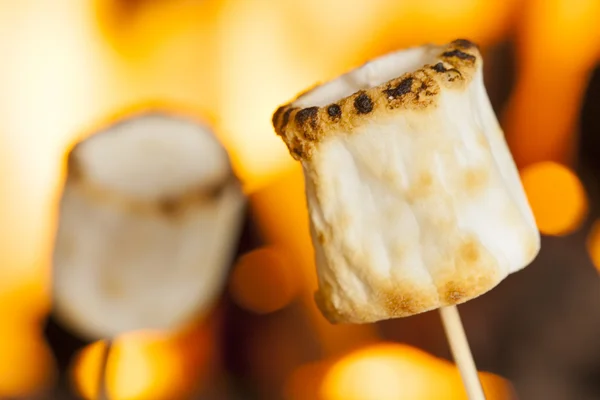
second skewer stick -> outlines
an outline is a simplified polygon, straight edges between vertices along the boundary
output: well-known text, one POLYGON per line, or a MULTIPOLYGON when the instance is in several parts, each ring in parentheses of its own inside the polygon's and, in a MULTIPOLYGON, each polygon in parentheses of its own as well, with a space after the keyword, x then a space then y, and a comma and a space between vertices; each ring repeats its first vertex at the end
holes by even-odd
POLYGON ((99 371, 98 380, 98 393, 97 400, 109 400, 106 381, 106 374, 108 362, 109 357, 112 346, 112 340, 106 340, 103 347, 103 351, 102 356, 100 362, 101 362, 99 371))

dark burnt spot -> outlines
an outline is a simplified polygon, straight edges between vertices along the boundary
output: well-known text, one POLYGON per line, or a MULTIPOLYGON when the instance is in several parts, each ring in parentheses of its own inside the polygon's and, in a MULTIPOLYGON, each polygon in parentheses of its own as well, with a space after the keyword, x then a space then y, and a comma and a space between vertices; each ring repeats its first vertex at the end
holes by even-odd
POLYGON ((304 155, 304 148, 301 141, 296 137, 294 137, 289 145, 289 148, 290 152, 294 158, 298 159, 303 157, 304 155))
POLYGON ((300 110, 295 116, 296 123, 300 126, 304 126, 308 120, 310 124, 311 128, 316 129, 317 127, 317 116, 319 108, 317 107, 311 107, 300 110))
POLYGON ((365 114, 369 113, 373 110, 374 104, 373 106, 373 101, 371 99, 366 93, 362 92, 355 98, 354 102, 354 106, 358 113, 361 114, 365 114))
POLYGON ((447 58, 454 57, 459 58, 459 59, 468 61, 473 62, 476 60, 476 57, 470 54, 464 52, 460 50, 453 50, 451 51, 443 52, 442 57, 449 57, 447 58))
POLYGON ((280 106, 275 112, 272 117, 272 122, 273 126, 277 126, 282 113, 285 111, 285 106, 280 106))
POLYGON ((327 112, 329 116, 332 120, 336 120, 340 118, 342 113, 341 107, 340 106, 336 104, 332 104, 327 108, 327 112))
POLYGON ((464 49, 468 49, 473 47, 477 47, 474 43, 466 39, 456 39, 458 40, 454 40, 451 44, 460 48, 464 49))
POLYGON ((444 66, 442 62, 440 62, 431 67, 433 70, 439 73, 442 73, 447 71, 447 70, 444 66))
POLYGON ((76 155, 77 145, 75 148, 71 150, 68 154, 67 159, 67 171, 69 180, 76 181, 82 178, 83 174, 81 166, 76 155))
POLYGON ((389 86, 384 92, 387 96, 395 99, 407 93, 411 92, 414 79, 412 77, 408 77, 400 82, 396 87, 389 86))
POLYGON ((450 76, 448 77, 448 81, 453 82, 458 79, 462 79, 462 73, 457 69, 456 68, 453 68, 448 70, 449 74, 450 72, 450 76))
POLYGON ((198 193, 198 197, 201 199, 207 199, 213 201, 219 199, 223 194, 228 186, 234 182, 235 177, 232 173, 229 178, 217 183, 211 187, 198 193))
POLYGON ((303 156, 303 152, 301 147, 293 147, 291 151, 292 151, 293 155, 294 155, 298 158, 302 158, 303 156))
POLYGON ((294 109, 295 108, 291 107, 284 112, 281 125, 281 129, 284 129, 287 125, 289 122, 290 115, 294 109))
POLYGON ((430 86, 424 81, 422 81, 419 90, 419 95, 424 94, 425 96, 429 96, 433 95, 433 92, 429 90, 430 88, 430 86))
POLYGON ((162 199, 158 204, 158 208, 161 214, 167 216, 172 216, 176 214, 179 208, 179 205, 177 201, 173 199, 168 198, 166 199, 162 199))

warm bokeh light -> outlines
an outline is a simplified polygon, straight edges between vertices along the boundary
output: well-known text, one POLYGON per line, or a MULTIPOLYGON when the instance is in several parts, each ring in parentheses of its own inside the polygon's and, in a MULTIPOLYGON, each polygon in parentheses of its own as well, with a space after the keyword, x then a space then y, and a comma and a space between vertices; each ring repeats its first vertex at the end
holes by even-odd
MULTIPOLYGON (((543 160, 571 165, 583 92, 600 52, 600 31, 597 26, 600 4, 597 0, 414 0, 355 0, 349 8, 346 0, 252 0, 166 0, 66 0, 58 2, 23 0, 0 2, 0 51, 5 61, 0 64, 0 314, 0 397, 38 391, 52 380, 53 363, 37 322, 49 309, 49 265, 62 158, 69 144, 120 111, 154 100, 180 106, 210 121, 229 152, 248 193, 252 194, 252 214, 268 247, 245 255, 236 267, 229 288, 238 305, 261 314, 281 309, 299 297, 321 351, 329 357, 380 340, 376 325, 331 325, 321 315, 313 301, 316 277, 308 226, 302 174, 271 127, 271 115, 277 106, 316 82, 326 80, 381 53, 410 45, 468 37, 485 47, 509 37, 517 20, 517 80, 503 125, 518 164, 523 167, 522 179, 541 231, 549 235, 565 235, 580 227, 587 210, 586 194, 576 175, 566 167, 543 160)), ((365 349, 338 360, 324 362, 298 370, 296 399, 351 400, 359 396, 381 399, 412 389, 416 399, 424 393, 446 399, 465 398, 457 371, 449 364, 409 347, 389 344, 365 349)), ((198 381, 206 380, 212 352, 216 351, 214 330, 201 325, 169 336, 140 333, 127 335, 116 342, 109 361, 108 382, 111 399, 186 399, 198 381)), ((86 399, 95 397, 101 344, 97 342, 79 354, 73 372, 73 380, 86 399)), ((509 386, 499 377, 481 374, 489 399, 510 398, 509 386)), ((600 265, 600 230, 595 223, 587 242, 593 263, 600 265)), ((289 337, 277 344, 281 348, 293 342, 289 337)))
MULTIPOLYGON (((437 399, 459 400, 468 399, 458 371, 454 365, 445 360, 439 359, 420 350, 406 345, 387 343, 382 343, 357 350, 334 361, 326 361, 301 367, 290 378, 285 392, 287 400, 297 400, 309 398, 317 400, 393 400, 398 399, 426 400, 437 399)), ((479 373, 488 400, 505 400, 515 398, 514 392, 509 382, 498 376, 487 373, 479 373)))
POLYGON ((584 187, 578 177, 571 170, 564 166, 553 162, 541 162, 529 166, 521 171, 521 177, 525 191, 534 214, 540 232, 547 235, 565 235, 571 233, 580 227, 587 213, 587 199, 584 187))
POLYGON ((12 398, 32 395, 41 392, 51 386, 54 377, 53 362, 51 353, 37 327, 26 325, 8 318, 0 321, 0 398, 12 398))
MULTIPOLYGON (((151 65, 155 67, 155 62, 162 58, 156 56, 174 45, 181 44, 189 33, 197 34, 201 32, 208 34, 214 31, 215 18, 219 10, 221 1, 217 0, 190 1, 186 0, 125 0, 89 0, 93 3, 98 25, 110 45, 128 62, 146 66, 151 65)), ((206 45, 211 42, 210 37, 203 37, 202 45, 206 45)), ((189 61, 200 55, 188 54, 189 61)), ((213 68, 209 63, 205 63, 204 68, 213 68)), ((183 53, 177 52, 176 56, 182 57, 183 53)))
POLYGON ((106 377, 107 381, 107 391, 111 399, 153 399, 180 398, 185 374, 179 359, 181 355, 176 351, 175 347, 164 338, 160 337, 154 337, 150 335, 132 334, 121 338, 116 341, 108 360, 106 377))
MULTIPOLYGON (((215 351, 210 348, 215 345, 215 338, 210 329, 214 329, 211 324, 197 323, 179 332, 170 335, 147 332, 131 333, 118 338, 112 345, 107 363, 106 378, 106 387, 111 400, 164 400, 187 399, 208 377, 215 351)), ((72 371, 73 384, 81 396, 87 399, 95 399, 98 389, 99 367, 103 358, 104 342, 96 342, 82 350, 74 360, 72 371)))
POLYGON ((585 90, 592 70, 600 58, 600 30, 597 25, 600 12, 600 3, 596 0, 528 0, 520 7, 518 28, 516 84, 505 115, 504 124, 511 149, 520 168, 535 162, 553 161, 572 166, 575 155, 579 114, 585 90))
POLYGON ((306 311, 308 320, 314 329, 325 354, 330 355, 345 352, 363 344, 378 340, 377 328, 373 325, 354 325, 346 324, 332 325, 325 319, 317 308, 314 299, 314 293, 317 287, 316 267, 314 261, 314 254, 309 231, 308 214, 304 190, 304 181, 301 168, 297 164, 292 170, 268 186, 254 193, 250 199, 253 212, 256 216, 256 221, 261 234, 268 244, 282 248, 297 267, 297 278, 301 288, 301 299, 306 311))
POLYGON ((274 135, 271 125, 271 116, 277 106, 292 99, 296 94, 319 82, 327 80, 384 52, 425 42, 442 42, 466 36, 484 45, 497 41, 508 29, 516 0, 495 1, 475 0, 446 1, 442 0, 410 1, 380 0, 354 0, 350 8, 344 0, 312 1, 278 0, 255 0, 251 2, 223 0, 219 12, 219 58, 218 113, 223 129, 232 141, 232 149, 242 165, 241 171, 250 188, 259 187, 270 181, 293 164, 284 144, 274 135), (411 35, 399 34, 398 25, 411 35))
MULTIPOLYGON (((404 1, 387 0, 379 0, 380 7, 372 7, 373 2, 368 2, 369 8, 375 10, 366 14, 373 19, 361 18, 372 23, 364 27, 373 32, 368 35, 363 35, 362 41, 358 41, 366 51, 379 53, 409 46, 420 45, 423 41, 438 43, 448 42, 458 37, 468 38, 483 46, 497 42, 509 31, 515 15, 515 6, 519 4, 518 0, 497 1, 465 0, 446 1, 442 0, 404 1), (403 26, 403 31, 411 33, 401 35, 397 34, 399 26, 403 26)), ((330 50, 335 51, 335 47, 330 50)))
POLYGON ((321 388, 323 380, 327 373, 335 363, 333 359, 306 364, 299 367, 288 377, 284 389, 284 400, 302 400, 306 399, 323 400, 321 388))
POLYGON ((587 250, 590 257, 596 269, 600 272, 600 220, 596 220, 592 225, 587 237, 586 244, 587 250))
MULTIPOLYGON (((106 379, 107 390, 110 394, 110 399, 166 399, 169 395, 178 393, 181 389, 181 364, 177 359, 177 353, 173 347, 165 343, 163 338, 134 335, 128 336, 118 340, 113 346, 110 353, 107 366, 106 379)), ((99 342, 89 346, 81 352, 75 361, 73 376, 75 383, 80 395, 87 399, 93 400, 98 392, 98 385, 99 369, 103 354, 103 344, 99 342)))
POLYGON ((74 368, 71 370, 72 375, 71 379, 78 394, 85 399, 96 399, 100 389, 101 381, 100 383, 102 359, 104 358, 106 350, 106 342, 102 341, 98 341, 88 346, 79 352, 73 361, 74 368))
POLYGON ((288 305, 295 297, 299 288, 299 280, 297 274, 297 268, 292 260, 275 247, 266 247, 243 255, 237 262, 231 278, 230 287, 230 292, 234 300, 240 306, 256 313, 267 313, 276 311, 288 305))

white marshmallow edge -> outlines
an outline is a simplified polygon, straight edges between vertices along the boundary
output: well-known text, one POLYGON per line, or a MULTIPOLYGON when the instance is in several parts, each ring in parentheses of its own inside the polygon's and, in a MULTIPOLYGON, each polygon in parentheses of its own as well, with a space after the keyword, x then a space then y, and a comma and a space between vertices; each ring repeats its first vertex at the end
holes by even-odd
POLYGON ((245 199, 238 181, 233 174, 227 153, 208 126, 182 117, 158 113, 147 113, 128 118, 81 141, 71 152, 68 172, 60 204, 58 229, 53 257, 53 305, 58 317, 83 336, 94 339, 109 338, 126 332, 144 329, 155 330, 175 329, 210 310, 222 290, 238 241, 244 217, 245 199))
MULTIPOLYGON (((374 112, 368 121, 347 130, 348 125, 331 123, 333 131, 316 144, 311 157, 302 160, 319 283, 317 301, 327 317, 333 322, 362 323, 409 315, 467 301, 488 291, 510 274, 527 266, 539 251, 540 237, 516 168, 484 87, 482 62, 478 60, 474 74, 463 88, 440 87, 436 104, 420 109, 403 109, 391 112, 374 112)), ((425 66, 442 62, 443 47, 429 45, 396 52, 376 59, 299 97, 292 105, 296 107, 326 106, 362 90, 367 90, 425 66)))

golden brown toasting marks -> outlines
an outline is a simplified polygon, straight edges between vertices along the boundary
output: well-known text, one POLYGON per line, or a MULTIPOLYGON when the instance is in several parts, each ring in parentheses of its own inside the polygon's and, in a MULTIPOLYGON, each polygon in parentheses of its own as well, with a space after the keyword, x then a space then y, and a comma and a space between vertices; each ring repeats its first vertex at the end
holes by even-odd
POLYGON ((310 90, 301 94, 293 101, 278 108, 272 120, 276 132, 285 142, 292 156, 297 160, 309 160, 316 144, 332 132, 344 131, 349 132, 374 116, 378 117, 404 110, 417 110, 434 107, 437 103, 441 87, 455 89, 462 89, 472 80, 475 71, 481 62, 481 56, 476 45, 467 40, 461 39, 452 42, 443 49, 439 55, 437 63, 426 65, 413 72, 406 73, 399 77, 374 87, 359 91, 334 103, 321 107, 316 106, 301 108, 294 105, 297 101, 311 92, 310 90))
POLYGON ((457 40, 442 46, 428 45, 387 54, 302 94, 273 114, 273 125, 294 158, 302 162, 319 285, 316 300, 325 317, 334 323, 366 323, 406 316, 468 301, 490 290, 507 276, 529 264, 539 250, 539 235, 516 169, 484 87, 481 55, 477 46, 466 40, 457 40))
POLYGON ((302 164, 319 287, 315 299, 324 316, 332 323, 369 323, 439 309, 453 355, 459 367, 470 400, 482 400, 484 396, 456 307, 490 290, 507 276, 527 266, 539 251, 540 237, 515 165, 485 90, 482 68, 483 62, 477 46, 466 40, 457 40, 445 46, 428 45, 387 54, 301 95, 275 112, 273 122, 276 132, 285 142, 292 156, 302 164))

